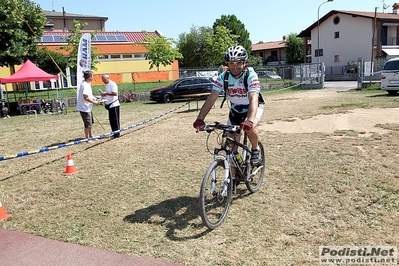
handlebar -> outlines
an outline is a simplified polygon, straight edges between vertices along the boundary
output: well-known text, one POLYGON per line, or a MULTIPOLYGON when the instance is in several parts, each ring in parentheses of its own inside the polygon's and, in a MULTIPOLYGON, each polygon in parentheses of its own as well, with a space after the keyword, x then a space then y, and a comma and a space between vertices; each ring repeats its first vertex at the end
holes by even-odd
POLYGON ((215 122, 215 124, 211 124, 205 125, 203 130, 208 132, 209 133, 217 129, 219 130, 223 130, 224 132, 235 133, 240 133, 240 126, 236 125, 228 125, 222 124, 219 122, 215 122))

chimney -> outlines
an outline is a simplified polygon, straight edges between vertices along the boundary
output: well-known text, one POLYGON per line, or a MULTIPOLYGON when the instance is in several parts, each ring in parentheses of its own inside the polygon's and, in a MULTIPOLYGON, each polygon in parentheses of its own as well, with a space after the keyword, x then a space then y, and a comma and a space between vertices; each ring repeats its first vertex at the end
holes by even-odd
POLYGON ((395 14, 399 14, 399 3, 395 3, 393 6, 393 13, 395 14))

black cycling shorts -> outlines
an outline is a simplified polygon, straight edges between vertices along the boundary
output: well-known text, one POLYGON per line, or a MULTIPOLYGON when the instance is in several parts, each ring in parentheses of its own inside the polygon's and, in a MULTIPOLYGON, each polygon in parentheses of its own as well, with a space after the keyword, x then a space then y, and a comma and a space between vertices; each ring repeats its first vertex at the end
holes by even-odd
POLYGON ((239 125, 243 122, 244 122, 247 116, 247 113, 238 113, 231 109, 229 115, 229 119, 231 124, 234 125, 239 125))

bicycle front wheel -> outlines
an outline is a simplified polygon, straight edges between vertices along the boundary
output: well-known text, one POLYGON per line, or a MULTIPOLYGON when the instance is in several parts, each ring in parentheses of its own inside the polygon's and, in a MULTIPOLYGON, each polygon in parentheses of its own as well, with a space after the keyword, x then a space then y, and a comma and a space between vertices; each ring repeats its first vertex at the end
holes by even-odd
POLYGON ((224 160, 214 160, 210 165, 206 171, 202 183, 200 192, 199 205, 200 209, 199 211, 202 221, 206 227, 210 229, 214 229, 221 225, 227 215, 231 202, 232 198, 233 186, 230 181, 226 186, 224 183, 224 160))
POLYGON ((263 144, 259 141, 258 142, 258 146, 260 150, 260 152, 261 164, 257 166, 250 166, 247 173, 248 178, 247 179, 245 183, 248 190, 252 193, 258 191, 262 184, 264 178, 266 161, 265 160, 265 156, 263 144))

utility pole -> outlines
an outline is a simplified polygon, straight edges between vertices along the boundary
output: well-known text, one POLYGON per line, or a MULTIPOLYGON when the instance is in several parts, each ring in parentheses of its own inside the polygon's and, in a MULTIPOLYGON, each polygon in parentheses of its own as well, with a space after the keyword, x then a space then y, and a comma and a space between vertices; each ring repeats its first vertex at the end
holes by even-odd
POLYGON ((373 31, 372 44, 371 57, 370 74, 370 88, 372 84, 372 78, 373 74, 372 72, 373 68, 374 56, 374 43, 375 39, 376 23, 377 11, 378 7, 375 7, 375 11, 373 27, 373 31))

